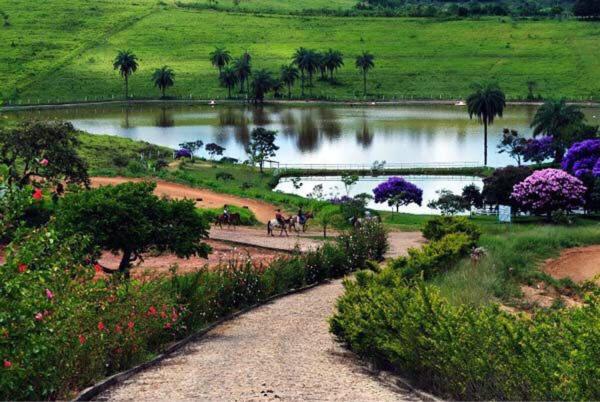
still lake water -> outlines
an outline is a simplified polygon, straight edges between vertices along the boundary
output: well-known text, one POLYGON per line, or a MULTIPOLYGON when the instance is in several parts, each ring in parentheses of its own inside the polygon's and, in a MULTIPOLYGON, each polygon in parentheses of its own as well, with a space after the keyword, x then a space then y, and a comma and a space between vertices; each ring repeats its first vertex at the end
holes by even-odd
MULTIPOLYGON (((465 106, 429 105, 389 106, 331 106, 315 105, 295 106, 273 105, 261 107, 222 105, 212 107, 207 105, 171 105, 162 107, 157 105, 133 105, 129 106, 94 106, 2 113, 4 119, 62 119, 70 121, 79 129, 92 133, 116 135, 176 148, 181 142, 201 139, 204 143, 215 142, 226 148, 225 155, 243 160, 252 128, 262 126, 280 132, 276 143, 280 148, 275 159, 282 163, 371 163, 376 160, 396 163, 483 162, 483 140, 482 127, 474 120, 469 120, 465 106)), ((530 123, 536 110, 536 106, 509 106, 502 117, 489 129, 489 165, 499 166, 511 163, 509 156, 495 152, 504 127, 515 129, 527 137, 531 134, 530 123)), ((600 124, 600 108, 584 109, 590 123, 600 124)))
MULTIPOLYGON (((400 212, 419 214, 439 214, 439 211, 427 207, 428 202, 438 198, 436 191, 443 189, 447 189, 452 191, 456 194, 460 194, 463 187, 470 184, 474 184, 481 190, 483 186, 482 179, 478 177, 462 176, 425 176, 407 175, 403 178, 413 183, 423 190, 423 202, 421 206, 413 204, 399 208, 400 212)), ((314 186, 321 184, 325 198, 329 199, 338 196, 346 195, 346 191, 344 186, 339 177, 303 177, 301 182, 302 186, 298 189, 296 189, 290 179, 282 179, 274 190, 304 196, 312 192, 314 186)), ((349 195, 352 196, 362 193, 366 193, 373 195, 372 190, 379 184, 387 180, 391 176, 380 176, 378 177, 363 177, 354 185, 350 188, 349 195)), ((392 211, 393 209, 386 204, 376 204, 372 199, 368 205, 370 209, 392 211)))

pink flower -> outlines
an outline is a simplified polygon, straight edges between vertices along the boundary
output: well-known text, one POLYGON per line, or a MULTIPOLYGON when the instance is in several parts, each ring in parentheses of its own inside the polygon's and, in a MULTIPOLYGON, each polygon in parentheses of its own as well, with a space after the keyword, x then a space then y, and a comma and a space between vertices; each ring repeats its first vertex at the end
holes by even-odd
POLYGON ((12 366, 12 362, 8 360, 4 360, 4 363, 3 364, 5 368, 10 368, 12 366))
POLYGON ((122 329, 120 325, 118 323, 115 327, 115 332, 119 333, 119 335, 122 331, 122 329))
POLYGON ((41 312, 37 312, 39 313, 35 314, 35 320, 38 321, 42 321, 44 317, 44 316, 41 312))
POLYGON ((100 273, 98 272, 102 272, 102 267, 97 263, 95 264, 94 265, 95 272, 100 273))
POLYGON ((22 263, 18 265, 18 272, 20 273, 24 273, 27 269, 27 265, 22 263))
POLYGON ((38 200, 38 201, 42 199, 43 198, 43 194, 41 189, 37 188, 34 191, 33 196, 32 194, 33 199, 38 200))
POLYGON ((105 327, 106 326, 102 323, 104 322, 98 322, 98 323, 97 327, 99 331, 104 331, 105 327))
POLYGON ((128 327, 131 331, 133 329, 135 324, 134 323, 133 321, 129 321, 128 323, 128 327))
POLYGON ((44 158, 44 160, 43 158, 40 162, 39 161, 40 165, 44 166, 44 167, 48 165, 49 161, 48 160, 44 158))
POLYGON ((164 329, 170 329, 171 327, 171 323, 166 322, 168 323, 164 324, 164 329))
POLYGON ((47 298, 51 300, 52 298, 53 300, 54 294, 48 289, 45 290, 46 296, 47 298))

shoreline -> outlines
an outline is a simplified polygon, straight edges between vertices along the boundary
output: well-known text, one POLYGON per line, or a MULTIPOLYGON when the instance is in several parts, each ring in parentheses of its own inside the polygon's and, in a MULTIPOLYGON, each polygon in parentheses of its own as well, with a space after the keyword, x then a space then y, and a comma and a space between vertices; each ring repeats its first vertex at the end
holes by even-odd
MULTIPOLYGON (((79 107, 137 105, 208 105, 212 106, 229 105, 242 105, 255 106, 255 104, 242 100, 189 99, 188 100, 178 99, 135 99, 130 101, 122 100, 88 101, 48 104, 0 106, 0 113, 31 110, 63 109, 79 107)), ((306 105, 354 106, 395 106, 418 105, 448 105, 465 106, 463 105, 456 105, 461 99, 451 100, 418 99, 412 100, 378 101, 364 101, 348 100, 332 101, 313 99, 305 100, 273 100, 265 101, 262 106, 277 105, 297 106, 306 105)), ((506 106, 539 106, 543 104, 543 101, 508 101, 506 106)), ((591 101, 567 101, 568 104, 583 107, 600 107, 600 103, 591 101)))

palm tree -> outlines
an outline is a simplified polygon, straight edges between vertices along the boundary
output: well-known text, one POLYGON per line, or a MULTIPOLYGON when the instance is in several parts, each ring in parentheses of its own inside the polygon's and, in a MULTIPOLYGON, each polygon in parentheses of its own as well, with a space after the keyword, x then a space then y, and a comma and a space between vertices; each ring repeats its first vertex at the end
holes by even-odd
POLYGON ((314 73, 319 69, 320 59, 318 52, 309 49, 305 56, 305 68, 308 75, 309 81, 309 88, 313 86, 312 78, 314 73))
POLYGON ((162 98, 164 98, 166 89, 174 85, 174 80, 175 74, 173 70, 167 66, 163 66, 163 67, 156 69, 153 74, 151 79, 155 86, 161 90, 162 98))
POLYGON ((570 145, 570 138, 575 130, 581 126, 585 120, 585 116, 577 106, 573 105, 567 105, 564 99, 558 100, 550 100, 545 102, 537 111, 532 121, 531 126, 534 130, 533 131, 534 136, 541 134, 554 136, 555 141, 557 146, 555 156, 555 162, 561 162, 564 153, 564 149, 570 145))
POLYGON ((238 78, 238 82, 240 83, 240 92, 244 92, 244 84, 248 79, 251 74, 251 70, 250 59, 251 58, 243 56, 235 60, 233 67, 235 72, 238 78))
POLYGON ((280 71, 280 78, 281 82, 287 86, 288 90, 288 99, 292 98, 291 97, 291 88, 299 77, 299 73, 297 68, 292 65, 282 65, 280 71))
POLYGON ((300 71, 301 83, 301 89, 302 97, 304 97, 305 78, 306 66, 306 55, 308 54, 309 50, 303 47, 299 47, 295 52, 292 58, 292 63, 296 65, 300 71))
POLYGON ((256 103, 262 103, 264 100, 264 95, 273 88, 274 83, 274 79, 269 71, 264 69, 260 69, 253 74, 253 78, 251 87, 252 97, 256 103))
POLYGON ((496 116, 503 117, 503 111, 506 105, 505 95, 496 83, 487 83, 485 84, 475 84, 474 87, 475 92, 468 96, 466 101, 469 117, 477 116, 480 123, 484 124, 484 165, 487 165, 487 148, 488 139, 487 137, 488 125, 492 125, 496 116))
POLYGON ((114 60, 113 66, 116 71, 118 68, 120 75, 125 79, 125 98, 128 99, 128 82, 129 76, 133 74, 137 70, 138 66, 137 57, 134 53, 129 50, 120 50, 114 60))
POLYGON ((327 67, 326 63, 325 54, 324 54, 320 52, 315 52, 315 56, 317 64, 318 69, 320 72, 320 80, 323 80, 322 81, 326 80, 327 67))
POLYGON ((367 94, 366 79, 367 81, 367 73, 370 69, 374 68, 374 56, 365 50, 362 55, 357 56, 355 63, 355 65, 358 69, 362 70, 363 76, 363 91, 365 98, 367 94))
POLYGON ((210 53, 210 58, 211 64, 219 70, 219 76, 221 73, 223 68, 228 65, 231 60, 231 56, 229 51, 223 48, 216 47, 214 51, 210 53))
POLYGON ((340 68, 344 65, 343 59, 343 55, 340 51, 329 49, 324 56, 325 65, 330 74, 330 79, 333 80, 333 75, 336 70, 340 68))
POLYGON ((234 68, 230 66, 226 66, 219 76, 220 85, 228 89, 228 97, 231 98, 231 91, 235 86, 238 82, 238 76, 234 68))

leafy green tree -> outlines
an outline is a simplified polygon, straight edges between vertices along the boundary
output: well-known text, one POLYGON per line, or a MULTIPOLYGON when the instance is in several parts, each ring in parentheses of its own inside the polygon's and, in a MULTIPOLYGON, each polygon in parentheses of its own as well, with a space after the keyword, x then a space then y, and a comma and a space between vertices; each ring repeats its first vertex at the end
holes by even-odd
POLYGON ((240 86, 240 92, 244 92, 244 84, 248 81, 252 71, 249 54, 247 57, 243 56, 234 61, 233 66, 235 72, 240 86))
POLYGON ((484 124, 484 165, 487 165, 488 135, 488 125, 494 124, 495 116, 502 117, 504 109, 506 105, 505 95, 496 83, 489 83, 481 84, 479 83, 474 85, 474 92, 467 97, 467 107, 470 118, 477 116, 480 123, 484 124))
POLYGON ((174 85, 175 74, 173 70, 167 66, 164 66, 155 70, 153 74, 151 79, 155 87, 159 88, 161 92, 162 98, 164 98, 166 89, 174 85))
POLYGON ((259 164, 260 172, 264 172, 263 167, 265 159, 276 156, 276 151, 280 148, 275 143, 278 132, 259 127, 252 130, 249 144, 246 150, 252 162, 259 164))
POLYGON ((356 57, 355 65, 358 69, 362 71, 363 77, 363 93, 366 98, 367 95, 367 75, 368 71, 375 67, 374 60, 374 56, 368 52, 364 50, 363 54, 356 57))
POLYGON ((299 77, 299 72, 297 68, 292 65, 283 65, 280 69, 280 78, 281 82, 287 86, 288 92, 288 99, 292 98, 291 97, 291 89, 295 82, 299 77))
POLYGON ((483 197, 479 187, 474 184, 470 184, 463 187, 462 192, 462 197, 464 201, 469 207, 473 206, 480 209, 483 205, 483 197))
POLYGON ((348 195, 349 197, 349 193, 352 186, 359 180, 359 176, 355 174, 346 173, 341 176, 341 180, 344 185, 347 197, 348 195))
POLYGON ((179 145, 180 148, 190 151, 191 157, 193 159, 195 153, 202 148, 204 144, 202 140, 198 140, 194 141, 190 141, 181 143, 179 145))
POLYGON ((22 123, 15 128, 0 131, 0 165, 6 165, 6 181, 9 187, 14 185, 21 188, 38 179, 43 179, 57 185, 63 181, 89 186, 89 180, 86 162, 77 154, 77 148, 80 143, 71 123, 58 121, 46 122, 32 121, 22 123))
POLYGON ((336 71, 344 65, 343 59, 343 55, 340 51, 329 49, 324 55, 324 61, 326 68, 329 72, 332 82, 334 78, 334 72, 336 71))
POLYGON ((580 138, 576 137, 577 131, 582 130, 585 119, 583 112, 575 105, 568 105, 564 99, 558 100, 550 100, 545 102, 537 111, 532 121, 531 126, 534 130, 533 131, 534 136, 541 135, 549 135, 553 136, 556 147, 555 161, 560 162, 564 154, 564 150, 576 140, 580 138))
POLYGON ((228 65, 231 60, 231 56, 229 51, 223 48, 216 47, 214 51, 210 53, 210 60, 212 65, 218 69, 220 76, 223 68, 228 65))
POLYGON ((115 70, 119 70, 120 75, 124 78, 125 84, 125 99, 128 99, 128 81, 130 76, 136 71, 138 67, 137 56, 129 50, 120 50, 115 58, 113 62, 113 67, 115 70))
POLYGON ((343 218, 339 206, 335 205, 327 205, 317 212, 315 219, 316 221, 323 229, 323 237, 326 238, 327 236, 327 231, 328 227, 333 226, 341 226, 343 223, 343 218))
POLYGON ((443 215, 454 215, 460 212, 462 212, 469 208, 469 205, 466 203, 461 195, 456 195, 451 191, 447 189, 443 189, 435 192, 438 194, 438 199, 434 201, 431 201, 426 205, 430 208, 435 209, 439 209, 443 215))
POLYGON ((215 157, 216 156, 221 156, 225 150, 226 148, 223 147, 215 143, 208 143, 210 144, 206 144, 205 148, 208 154, 210 155, 211 159, 215 157))
POLYGON ((228 98, 231 98, 231 91, 235 86, 238 82, 238 75, 234 67, 226 66, 219 76, 220 85, 227 88, 228 92, 228 98))
MULTIPOLYGON (((91 237, 93 245, 115 253, 122 252, 122 257, 117 271, 127 277, 133 262, 141 259, 143 253, 152 249, 162 252, 171 252, 180 257, 189 257, 195 255, 206 258, 211 248, 200 240, 208 237, 209 224, 196 212, 194 200, 171 200, 159 198, 153 194, 155 183, 126 183, 115 186, 107 186, 87 191, 69 194, 62 200, 57 209, 55 225, 62 238, 77 234, 82 234, 91 237)), ((111 273, 116 271, 105 268, 105 271, 111 273)))
POLYGON ((261 69, 254 72, 251 87, 251 96, 254 100, 255 103, 262 103, 264 99, 266 93, 272 90, 275 82, 270 72, 264 69, 261 69))
POLYGON ((506 128, 503 131, 503 136, 501 141, 497 146, 499 154, 505 153, 515 160, 518 166, 521 166, 521 160, 525 149, 527 145, 527 140, 519 135, 519 133, 515 130, 510 130, 506 128))

